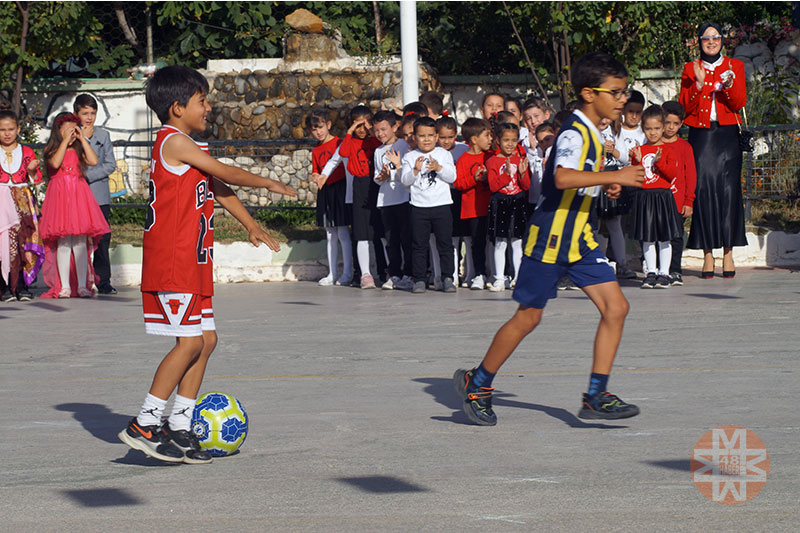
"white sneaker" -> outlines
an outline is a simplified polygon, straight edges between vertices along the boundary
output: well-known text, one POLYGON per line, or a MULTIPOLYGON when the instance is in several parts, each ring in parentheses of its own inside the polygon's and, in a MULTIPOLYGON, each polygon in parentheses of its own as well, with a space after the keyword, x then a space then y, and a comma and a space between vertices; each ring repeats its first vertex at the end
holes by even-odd
POLYGON ((348 275, 343 274, 335 283, 335 285, 340 286, 349 286, 352 282, 352 274, 348 275))
POLYGON ((443 282, 440 278, 436 278, 438 279, 435 279, 433 284, 434 286, 434 290, 439 291, 443 291, 443 286, 444 288, 443 282))
POLYGON ((489 291, 494 292, 501 292, 505 290, 506 281, 503 279, 499 279, 501 280, 496 280, 493 284, 489 286, 489 291))
POLYGON ((398 285, 400 278, 396 276, 392 276, 384 283, 382 284, 381 289, 386 290, 392 290, 396 288, 399 288, 398 285))
POLYGON ((517 279, 515 278, 513 279, 512 279, 510 283, 510 287, 511 289, 515 288, 517 281, 517 279))
POLYGON ((394 284, 396 289, 405 290, 409 290, 413 289, 414 283, 409 276, 404 275, 401 279, 394 284))
POLYGON ((328 276, 321 278, 317 283, 321 286, 333 286, 334 284, 333 276, 329 274, 328 276))
POLYGON ((485 287, 485 281, 483 275, 479 275, 472 279, 472 281, 470 287, 471 290, 483 290, 485 287))

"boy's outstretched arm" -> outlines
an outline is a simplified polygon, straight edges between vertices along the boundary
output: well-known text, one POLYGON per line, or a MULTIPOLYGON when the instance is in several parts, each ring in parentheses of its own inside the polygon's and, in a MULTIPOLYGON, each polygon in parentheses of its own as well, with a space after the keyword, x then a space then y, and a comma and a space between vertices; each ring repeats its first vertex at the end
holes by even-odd
POLYGON ((280 251, 280 245, 278 241, 265 232, 253 218, 248 211, 235 194, 225 183, 216 178, 213 187, 215 200, 232 215, 248 230, 250 242, 257 247, 263 242, 272 250, 276 252, 280 251))
POLYGON ((588 187, 599 185, 605 186, 615 184, 624 186, 641 187, 644 182, 645 171, 643 166, 639 165, 632 165, 617 171, 605 172, 598 172, 582 171, 561 167, 557 167, 554 178, 555 184, 558 189, 564 189, 588 187))
POLYGON ((297 192, 294 188, 275 180, 258 176, 238 167, 227 165, 217 160, 201 149, 189 138, 183 135, 174 135, 165 142, 162 149, 162 156, 168 164, 177 166, 183 164, 187 164, 199 169, 204 172, 227 184, 248 187, 261 187, 286 196, 297 196, 297 192))

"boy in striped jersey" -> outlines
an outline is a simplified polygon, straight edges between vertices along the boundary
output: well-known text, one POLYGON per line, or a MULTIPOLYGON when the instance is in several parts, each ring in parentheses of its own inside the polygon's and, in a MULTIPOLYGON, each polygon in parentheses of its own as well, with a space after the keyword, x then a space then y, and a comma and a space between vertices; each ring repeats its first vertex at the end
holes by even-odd
POLYGON ((618 419, 638 415, 639 409, 605 390, 629 306, 618 285, 614 271, 599 248, 588 220, 593 199, 602 187, 611 198, 618 196, 623 185, 641 187, 644 180, 644 170, 633 166, 614 172, 601 172, 604 159, 604 143, 597 127, 602 119, 618 119, 629 94, 626 67, 605 53, 590 53, 574 64, 571 75, 573 85, 580 102, 579 108, 563 124, 544 172, 540 202, 530 220, 522 264, 513 297, 520 304, 514 316, 498 330, 481 364, 472 370, 456 370, 453 385, 464 400, 463 409, 470 421, 480 425, 496 425, 497 419, 491 405, 493 377, 523 339, 539 324, 547 300, 557 297, 557 281, 565 274, 588 295, 600 312, 601 318, 595 339, 592 371, 588 390, 578 417, 596 419, 618 419))

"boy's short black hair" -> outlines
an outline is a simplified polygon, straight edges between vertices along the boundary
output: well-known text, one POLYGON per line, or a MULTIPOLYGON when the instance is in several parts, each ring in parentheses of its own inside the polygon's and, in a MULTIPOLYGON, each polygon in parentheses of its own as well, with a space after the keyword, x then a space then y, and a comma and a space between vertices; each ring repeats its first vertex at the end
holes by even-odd
POLYGON ((436 128, 437 132, 443 129, 450 129, 456 132, 458 131, 457 122, 452 117, 448 116, 444 116, 436 120, 436 128))
POLYGON ((396 125, 398 120, 397 115, 393 111, 385 110, 379 110, 373 115, 371 120, 373 124, 384 121, 388 122, 390 126, 396 125))
POLYGON ((645 105, 645 100, 644 95, 640 92, 636 90, 631 90, 631 94, 626 103, 626 105, 631 103, 640 104, 643 106, 645 105))
POLYGON ((366 105, 358 104, 351 109, 348 115, 348 124, 351 125, 355 122, 355 120, 364 116, 371 117, 372 114, 370 109, 366 105))
POLYGON ((432 91, 426 91, 420 95, 419 101, 423 104, 434 113, 435 117, 441 115, 444 108, 443 103, 443 97, 438 92, 432 91))
POLYGON ((305 119, 305 125, 309 130, 316 126, 321 124, 325 124, 330 121, 326 111, 321 108, 312 109, 305 119))
POLYGON ((534 96, 526 100, 523 104, 521 109, 524 113, 524 111, 532 108, 536 108, 544 112, 548 110, 549 108, 544 98, 538 96, 534 96))
POLYGON ((553 125, 556 130, 560 131, 562 125, 569 117, 572 113, 572 111, 565 109, 559 111, 554 115, 553 120, 553 125))
POLYGON ((641 121, 643 126, 647 119, 658 118, 663 124, 664 120, 664 111, 660 105, 654 104, 644 110, 641 121))
POLYGON ((99 107, 95 98, 88 94, 84 93, 77 96, 73 104, 73 112, 77 114, 79 110, 85 107, 90 107, 97 111, 99 107))
POLYGON ((555 135, 556 131, 555 127, 552 123, 546 122, 544 122, 537 126, 534 133, 534 137, 538 136, 539 133, 545 131, 549 131, 555 135))
POLYGON ((419 101, 415 101, 407 104, 403 108, 403 115, 405 116, 410 113, 414 113, 420 117, 428 117, 428 112, 427 108, 425 104, 419 101))
POLYGON ((421 117, 415 113, 410 113, 404 116, 403 115, 400 125, 400 130, 404 129, 406 125, 410 123, 413 127, 414 122, 417 122, 415 121, 421 117))
POLYGON ((146 81, 146 103, 156 114, 162 123, 167 123, 170 118, 170 109, 174 103, 184 106, 188 104, 191 97, 198 93, 207 94, 209 90, 209 86, 205 77, 197 71, 189 67, 174 65, 164 67, 156 71, 154 75, 146 81))
POLYGON ((11 110, 0 110, 0 121, 5 120, 14 120, 15 124, 19 125, 19 119, 16 113, 11 110))
POLYGON ((601 52, 594 52, 583 55, 577 62, 573 64, 571 71, 571 81, 578 100, 582 102, 581 92, 585 88, 599 87, 608 78, 626 78, 628 73, 624 65, 608 54, 601 52))
POLYGON ((414 123, 414 131, 416 135, 416 133, 420 127, 427 127, 436 128, 436 122, 432 118, 428 117, 419 117, 414 123))
POLYGON ((491 131, 491 125, 487 120, 478 118, 469 118, 461 125, 461 135, 468 144, 472 145, 471 139, 478 136, 485 130, 491 131))
POLYGON ((668 115, 674 115, 678 117, 681 122, 685 119, 685 111, 683 106, 679 103, 675 101, 667 101, 662 104, 662 108, 665 116, 668 115))

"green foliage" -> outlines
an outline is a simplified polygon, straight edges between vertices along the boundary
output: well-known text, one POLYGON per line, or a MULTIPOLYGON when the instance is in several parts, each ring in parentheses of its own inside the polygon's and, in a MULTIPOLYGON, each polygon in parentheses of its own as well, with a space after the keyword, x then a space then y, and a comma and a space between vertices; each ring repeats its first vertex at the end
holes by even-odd
MULTIPOLYGON (((296 228, 315 224, 316 216, 314 209, 259 209, 254 214, 254 219, 268 227, 291 227, 296 228)), ((289 201, 283 200, 274 205, 285 207, 308 207, 307 203, 296 201, 289 201)))
POLYGON ((113 198, 109 218, 110 225, 135 224, 143 228, 145 223, 148 199, 144 197, 131 195, 122 197, 113 198), (142 204, 142 207, 114 207, 114 204, 142 204))

